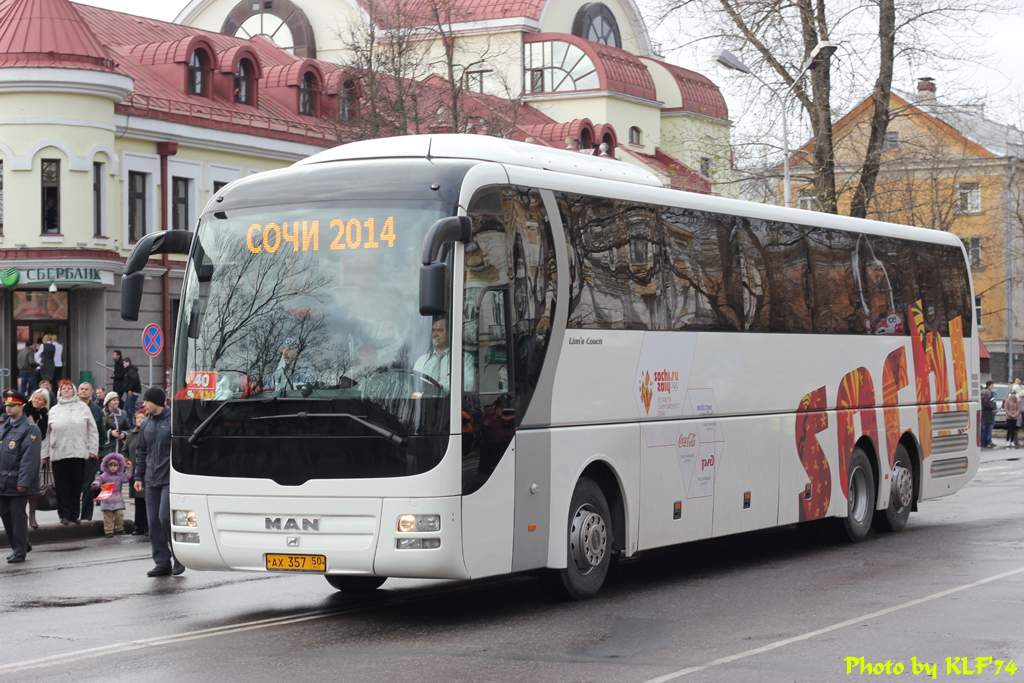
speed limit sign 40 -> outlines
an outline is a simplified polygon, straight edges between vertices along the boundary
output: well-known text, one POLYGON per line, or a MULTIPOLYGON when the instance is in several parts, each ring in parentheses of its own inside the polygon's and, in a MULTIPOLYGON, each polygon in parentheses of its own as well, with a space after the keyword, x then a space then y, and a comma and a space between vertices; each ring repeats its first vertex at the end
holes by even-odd
POLYGON ((185 398, 196 400, 212 400, 215 394, 217 375, 216 371, 189 371, 186 376, 185 398))

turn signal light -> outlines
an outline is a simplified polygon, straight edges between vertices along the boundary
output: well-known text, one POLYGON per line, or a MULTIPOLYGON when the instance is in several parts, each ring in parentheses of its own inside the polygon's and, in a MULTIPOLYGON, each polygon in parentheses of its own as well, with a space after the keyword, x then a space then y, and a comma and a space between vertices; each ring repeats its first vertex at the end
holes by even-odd
POLYGON ((175 532, 173 535, 174 542, 179 543, 189 543, 198 544, 200 541, 200 537, 198 533, 186 532, 187 533, 175 532))
POLYGON ((440 539, 436 538, 400 538, 396 540, 396 549, 436 549, 440 547, 440 539))

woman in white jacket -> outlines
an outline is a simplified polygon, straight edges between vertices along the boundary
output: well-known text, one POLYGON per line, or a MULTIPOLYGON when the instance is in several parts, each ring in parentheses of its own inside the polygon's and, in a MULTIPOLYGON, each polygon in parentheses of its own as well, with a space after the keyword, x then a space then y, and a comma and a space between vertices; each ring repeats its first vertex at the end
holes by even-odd
POLYGON ((42 444, 43 462, 51 462, 58 502, 58 509, 61 525, 80 524, 81 496, 86 458, 96 458, 98 453, 98 433, 95 420, 88 406, 78 398, 75 387, 67 378, 59 383, 57 405, 50 409, 47 435, 42 444))

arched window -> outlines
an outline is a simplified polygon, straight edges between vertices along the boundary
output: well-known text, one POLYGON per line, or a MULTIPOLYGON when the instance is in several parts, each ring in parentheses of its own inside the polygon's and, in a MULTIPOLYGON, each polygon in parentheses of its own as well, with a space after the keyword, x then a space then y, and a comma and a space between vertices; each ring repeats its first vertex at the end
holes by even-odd
POLYGON ((253 89, 252 85, 254 69, 249 59, 241 59, 238 64, 234 76, 234 98, 236 102, 244 104, 253 104, 253 89))
POLYGON ((290 0, 239 0, 222 25, 221 33, 247 39, 257 36, 262 36, 283 50, 298 57, 315 58, 316 53, 313 29, 305 13, 290 0))
POLYGON ((311 71, 307 71, 303 77, 299 87, 299 112, 304 115, 312 116, 316 115, 316 102, 317 80, 315 74, 311 71))
POLYGON ((339 117, 340 121, 345 122, 351 121, 356 115, 356 105, 355 84, 352 80, 348 80, 343 83, 339 98, 339 117))
POLYGON ((580 150, 590 152, 594 146, 593 138, 589 129, 584 128, 581 132, 580 137, 580 150))
POLYGON ((629 128, 628 134, 628 138, 629 144, 638 146, 642 145, 642 132, 640 128, 635 126, 629 128))
POLYGON ((614 15, 608 7, 601 3, 587 3, 580 8, 574 20, 572 31, 573 34, 591 41, 618 48, 622 47, 620 32, 614 15))
POLYGON ((210 60, 208 55, 205 50, 196 48, 191 55, 188 65, 188 90, 189 94, 204 96, 207 91, 207 83, 210 60))

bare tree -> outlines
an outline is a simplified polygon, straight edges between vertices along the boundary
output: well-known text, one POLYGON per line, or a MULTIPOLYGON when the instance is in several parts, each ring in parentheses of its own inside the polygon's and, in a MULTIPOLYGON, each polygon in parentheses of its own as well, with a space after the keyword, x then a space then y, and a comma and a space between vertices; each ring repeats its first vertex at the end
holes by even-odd
MULTIPOLYGON (((856 181, 849 211, 852 216, 866 217, 876 190, 886 132, 890 119, 889 104, 895 67, 904 64, 930 63, 932 69, 965 56, 945 37, 955 30, 969 31, 972 18, 999 8, 990 2, 980 4, 966 0, 860 0, 798 0, 784 4, 769 0, 661 0, 659 10, 662 18, 677 16, 698 17, 706 30, 702 39, 713 39, 739 55, 766 82, 775 81, 768 94, 774 110, 785 115, 789 106, 776 95, 788 90, 810 122, 812 140, 808 160, 818 202, 823 211, 837 213, 838 204, 832 121, 835 111, 853 104, 871 86, 870 128, 855 177, 856 181), (841 51, 835 55, 824 49, 814 55, 815 47, 825 41, 840 43, 841 51), (814 53, 804 78, 800 75, 814 53)), ((765 95, 758 87, 757 96, 765 95)))

